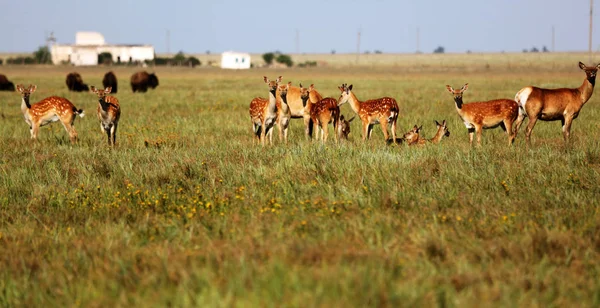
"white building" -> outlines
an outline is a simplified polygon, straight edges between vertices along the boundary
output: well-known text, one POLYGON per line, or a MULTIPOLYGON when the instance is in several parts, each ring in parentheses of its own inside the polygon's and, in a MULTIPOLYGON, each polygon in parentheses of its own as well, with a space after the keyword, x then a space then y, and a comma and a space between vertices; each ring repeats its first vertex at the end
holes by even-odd
POLYGON ((250 54, 246 53, 241 53, 230 51, 222 53, 221 62, 221 68, 226 69, 249 69, 251 66, 251 59, 250 54))
POLYGON ((77 66, 84 65, 98 65, 98 54, 105 52, 111 53, 113 62, 117 63, 122 62, 141 62, 154 59, 154 48, 150 45, 112 45, 106 44, 103 35, 97 32, 76 32, 76 41, 74 45, 53 44, 50 49, 53 64, 60 64, 65 62, 73 64, 77 66))

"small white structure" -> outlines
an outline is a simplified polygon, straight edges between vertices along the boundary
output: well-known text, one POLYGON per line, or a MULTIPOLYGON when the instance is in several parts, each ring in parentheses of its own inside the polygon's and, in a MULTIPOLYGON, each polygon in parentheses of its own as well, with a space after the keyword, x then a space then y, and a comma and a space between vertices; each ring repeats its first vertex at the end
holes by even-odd
POLYGON ((251 66, 251 59, 250 54, 246 53, 242 53, 230 51, 222 53, 221 62, 221 68, 226 69, 249 69, 251 66))
POLYGON ((55 44, 51 46, 50 50, 53 64, 59 64, 66 62, 79 66, 86 65, 98 65, 98 55, 105 52, 111 53, 113 62, 117 63, 122 62, 141 62, 154 59, 154 48, 150 45, 110 45, 106 44, 103 35, 97 32, 76 32, 76 41, 74 45, 67 45, 55 44))

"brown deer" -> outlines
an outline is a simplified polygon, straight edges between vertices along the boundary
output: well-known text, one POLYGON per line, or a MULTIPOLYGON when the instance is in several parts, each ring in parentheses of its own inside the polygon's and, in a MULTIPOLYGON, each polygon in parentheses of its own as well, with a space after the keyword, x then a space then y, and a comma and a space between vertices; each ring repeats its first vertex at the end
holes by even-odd
POLYGON ((101 132, 106 132, 108 139, 108 144, 114 146, 116 142, 116 134, 121 112, 119 102, 117 98, 113 96, 107 96, 112 92, 112 87, 108 87, 103 90, 96 89, 93 85, 89 92, 97 94, 99 103, 97 110, 97 114, 100 124, 101 132))
POLYGON ((254 98, 250 104, 249 111, 253 125, 254 132, 259 141, 264 147, 266 134, 269 134, 270 143, 272 144, 272 129, 277 120, 277 109, 276 102, 277 104, 276 94, 279 83, 281 82, 282 76, 279 76, 276 80, 272 81, 265 76, 262 78, 267 85, 269 90, 269 99, 260 98, 254 98))
POLYGON ((336 129, 337 131, 338 140, 348 140, 348 137, 350 133, 350 122, 352 122, 353 121, 355 117, 353 117, 349 120, 346 120, 343 115, 340 115, 340 118, 336 129))
MULTIPOLYGON (((336 129, 340 114, 340 110, 338 105, 338 101, 331 97, 327 97, 316 103, 311 107, 310 113, 314 128, 313 131, 318 127, 321 134, 320 138, 324 144, 327 140, 328 136, 328 124, 333 123, 334 130, 336 129)), ((319 137, 319 132, 315 132, 317 140, 319 137)), ((334 134, 336 141, 337 143, 337 136, 334 134)))
POLYGON ((299 87, 294 87, 290 86, 287 94, 288 104, 290 106, 290 110, 292 114, 292 118, 302 117, 304 120, 305 129, 305 133, 306 139, 312 138, 313 128, 313 123, 310 115, 312 106, 316 103, 323 99, 323 98, 315 89, 312 83, 309 88, 304 88, 300 82, 299 87), (297 107, 298 97, 301 104, 302 108, 297 107))
POLYGON ((277 122, 279 129, 279 136, 280 142, 283 138, 286 144, 287 142, 288 127, 291 117, 291 112, 289 106, 287 102, 287 95, 288 91, 291 86, 291 82, 287 83, 289 84, 279 86, 278 89, 280 97, 280 100, 277 100, 276 107, 277 105, 277 122))
POLYGON ((424 145, 430 143, 434 144, 438 144, 442 140, 444 136, 449 137, 450 133, 446 125, 445 119, 441 124, 435 120, 436 128, 437 126, 437 131, 435 135, 430 139, 426 139, 422 137, 420 133, 422 128, 415 125, 411 130, 404 134, 403 138, 409 146, 420 145, 424 145))
POLYGON ((546 89, 530 86, 524 88, 517 92, 515 99, 519 106, 519 116, 516 123, 515 134, 517 134, 524 118, 528 116, 529 120, 525 133, 527 144, 530 144, 530 137, 537 120, 548 121, 552 121, 561 120, 563 135, 565 143, 568 143, 572 121, 578 117, 580 111, 585 103, 589 100, 593 93, 597 71, 600 65, 589 67, 579 62, 580 69, 584 71, 586 76, 581 86, 577 88, 546 89))
POLYGON ((467 104, 463 104, 462 95, 468 88, 468 82, 459 90, 454 90, 450 85, 446 85, 447 90, 453 95, 457 111, 460 117, 463 121, 468 130, 470 143, 472 146, 474 131, 477 135, 477 145, 481 144, 482 129, 494 128, 500 126, 505 130, 508 136, 509 147, 513 143, 516 135, 513 131, 513 124, 517 119, 519 111, 519 107, 515 101, 508 99, 499 99, 481 102, 474 102, 467 104))
POLYGON ((77 115, 84 117, 84 111, 75 107, 70 101, 64 98, 55 96, 48 97, 33 105, 30 104, 30 96, 38 88, 34 85, 30 85, 28 88, 24 88, 23 85, 17 85, 17 91, 21 93, 22 99, 21 109, 24 115, 25 120, 30 127, 31 138, 35 140, 37 136, 40 127, 55 122, 60 121, 69 135, 70 139, 72 143, 77 141, 77 133, 74 127, 74 122, 77 115))
POLYGON ((450 136, 450 132, 447 127, 446 120, 443 120, 441 124, 436 120, 433 121, 435 122, 437 129, 437 131, 433 138, 429 139, 428 141, 434 144, 438 144, 442 140, 444 136, 448 137, 450 136))
POLYGON ((342 92, 338 102, 340 106, 347 102, 349 103, 354 112, 358 115, 362 122, 363 140, 370 139, 373 125, 380 124, 386 141, 387 141, 389 137, 387 129, 388 124, 391 124, 392 140, 396 140, 396 123, 399 112, 399 108, 395 99, 390 97, 386 97, 364 101, 359 101, 352 91, 353 85, 347 86, 344 83, 342 86, 337 88, 342 92))

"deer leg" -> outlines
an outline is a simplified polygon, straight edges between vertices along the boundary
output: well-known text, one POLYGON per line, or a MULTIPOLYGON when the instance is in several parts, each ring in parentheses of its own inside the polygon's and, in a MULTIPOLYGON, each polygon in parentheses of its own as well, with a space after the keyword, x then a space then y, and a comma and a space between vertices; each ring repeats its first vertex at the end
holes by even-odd
POLYGON ((482 126, 477 126, 475 127, 477 138, 477 145, 480 146, 481 144, 481 139, 483 128, 482 126))
POLYGON ((260 138, 259 137, 262 146, 266 145, 265 144, 265 140, 267 128, 265 125, 266 123, 267 122, 263 120, 262 123, 261 127, 262 127, 261 131, 260 138))
POLYGON ((368 124, 368 134, 367 138, 370 139, 371 137, 372 132, 373 128, 374 125, 372 124, 368 124))
POLYGON ((562 131, 563 129, 563 135, 565 143, 568 143, 570 138, 570 131, 573 119, 574 118, 570 115, 567 115, 563 121, 562 120, 563 124, 562 131))
POLYGON ((112 141, 113 147, 116 143, 116 139, 117 125, 119 124, 115 123, 114 122, 111 133, 112 135, 112 141))
POLYGON ((323 123, 322 127, 321 125, 322 133, 322 137, 323 135, 322 142, 323 144, 327 141, 328 137, 328 125, 327 123, 323 123))
POLYGON ((526 133, 526 141, 529 146, 530 143, 530 137, 533 129, 538 119, 536 118, 538 117, 530 117, 529 119, 528 126, 527 124, 525 135, 526 133))
POLYGON ((37 136, 39 131, 39 125, 35 124, 33 124, 31 130, 31 139, 37 140, 37 136))
POLYGON ((105 128, 105 132, 107 136, 108 145, 110 146, 111 144, 111 130, 110 126, 106 127, 105 128))
POLYGON ((508 137, 508 142, 510 147, 514 142, 515 136, 515 134, 513 131, 513 122, 511 121, 506 121, 506 119, 503 123, 504 126, 508 137))
POLYGON ((364 142, 367 139, 369 131, 369 124, 367 122, 363 122, 363 138, 362 138, 364 142))
POLYGON ((279 139, 281 143, 283 140, 283 129, 284 131, 283 124, 283 119, 281 119, 278 121, 278 125, 279 139))
POLYGON ((517 118, 515 122, 514 123, 514 136, 516 139, 516 137, 524 119, 527 115, 519 106, 519 113, 517 118))
POLYGON ((388 123, 387 119, 380 119, 380 123, 382 131, 384 135, 384 139, 387 141, 389 137, 388 130, 387 132, 388 127, 388 123))
POLYGON ((63 122, 63 126, 64 126, 68 134, 69 134, 70 140, 73 143, 77 141, 77 133, 75 129, 71 124, 67 122, 63 122))
POLYGON ((395 119, 392 119, 391 127, 392 139, 393 142, 396 142, 396 126, 397 118, 393 118, 395 119))
POLYGON ((475 129, 476 128, 470 127, 472 128, 468 128, 469 138, 470 145, 472 146, 475 129))

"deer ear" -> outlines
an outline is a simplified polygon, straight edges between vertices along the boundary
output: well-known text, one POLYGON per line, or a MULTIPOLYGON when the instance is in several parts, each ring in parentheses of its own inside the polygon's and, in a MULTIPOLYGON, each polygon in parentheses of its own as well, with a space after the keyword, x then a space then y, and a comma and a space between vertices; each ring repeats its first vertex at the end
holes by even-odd
POLYGON ((264 81, 265 83, 269 83, 269 80, 267 76, 263 76, 264 81))
POLYGON ((111 93, 112 89, 112 87, 108 87, 103 91, 107 94, 111 93))
POLYGON ((344 116, 342 115, 340 115, 340 120, 343 121, 344 120, 344 116))
POLYGON ((586 66, 584 66, 586 65, 581 62, 579 62, 579 65, 580 69, 584 70, 586 66))
POLYGON ((20 84, 19 83, 16 87, 16 89, 17 91, 22 93, 23 91, 23 86, 20 84))
POLYGON ((288 89, 292 86, 292 82, 290 82, 292 81, 288 82, 286 89, 288 89))
POLYGON ((348 121, 348 122, 352 122, 354 120, 355 116, 354 116, 349 120, 348 121))
POLYGON ((302 88, 303 88, 303 87, 301 83, 299 83, 299 87, 302 88))
POLYGON ((311 84, 308 90, 310 92, 312 92, 314 89, 314 84, 311 84))
POLYGON ((467 90, 468 88, 468 83, 467 83, 464 85, 463 86, 461 89, 461 92, 463 92, 467 90))
POLYGON ((90 92, 92 93, 96 93, 96 89, 95 86, 91 86, 90 88, 90 92))
POLYGON ((348 90, 351 91, 353 87, 352 83, 349 87, 348 85, 348 90))
POLYGON ((446 85, 447 90, 452 93, 454 92, 454 90, 450 85, 446 85))
POLYGON ((339 86, 338 85, 338 89, 342 92, 344 92, 344 88, 339 86))
POLYGON ((37 87, 36 85, 30 85, 29 88, 29 92, 32 93, 36 91, 37 87))
POLYGON ((443 120, 442 125, 445 126, 446 126, 446 120, 443 120))
POLYGON ((600 68, 600 62, 596 67, 596 68, 600 68))
POLYGON ((434 121, 437 127, 438 126, 439 128, 439 126, 443 126, 436 120, 434 120, 434 121))
POLYGON ((282 80, 282 76, 279 76, 276 81, 278 83, 280 83, 282 80))
POLYGON ((420 131, 422 129, 422 125, 419 127, 418 127, 417 131, 420 131))

